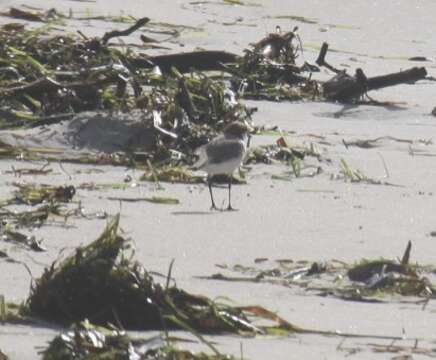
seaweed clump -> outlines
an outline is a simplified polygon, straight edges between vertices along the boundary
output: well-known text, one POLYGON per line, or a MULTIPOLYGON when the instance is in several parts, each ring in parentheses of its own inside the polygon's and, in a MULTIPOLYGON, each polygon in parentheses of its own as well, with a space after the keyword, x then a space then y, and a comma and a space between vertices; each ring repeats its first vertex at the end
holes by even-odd
POLYGON ((159 296, 160 287, 155 285, 150 276, 137 264, 130 264, 127 259, 119 258, 120 252, 127 247, 126 240, 117 233, 119 219, 117 216, 108 226, 97 240, 85 247, 81 247, 76 250, 75 254, 67 258, 59 264, 53 263, 35 283, 24 309, 25 314, 37 316, 56 323, 69 324, 88 318, 94 323, 103 324, 109 322, 116 323, 118 317, 126 327, 141 328, 152 328, 162 321, 156 309, 155 302, 159 296), (149 296, 154 294, 155 300, 149 296))
POLYGON ((23 25, 5 24, 0 29, 0 128, 7 128, 51 124, 72 118, 75 114, 86 111, 130 112, 135 109, 141 111, 145 128, 152 129, 157 139, 155 145, 173 143, 171 148, 186 150, 186 146, 195 147, 203 143, 230 121, 248 119, 251 113, 246 107, 238 103, 222 81, 209 77, 203 72, 194 72, 184 75, 179 72, 176 65, 163 73, 155 64, 159 64, 159 59, 136 53, 130 49, 120 50, 108 43, 111 38, 126 35, 147 25, 149 18, 142 18, 125 31, 114 31, 106 33, 100 38, 79 37, 73 34, 51 35, 49 26, 30 31, 23 25))
POLYGON ((146 339, 133 338, 124 332, 115 328, 110 328, 92 325, 87 320, 73 325, 69 331, 54 338, 43 352, 42 360, 104 360, 109 360, 113 359, 122 360, 141 359, 146 360, 163 359, 209 360, 228 359, 230 360, 234 358, 227 355, 223 355, 217 352, 213 355, 209 355, 204 353, 195 353, 185 350, 181 350, 175 347, 169 339, 163 339, 161 335, 156 336, 146 339))
MULTIPOLYGON (((436 290, 432 276, 435 272, 434 267, 424 266, 409 263, 411 248, 411 242, 409 242, 403 256, 400 261, 386 259, 362 260, 352 265, 336 260, 326 263, 310 263, 306 261, 278 260, 279 265, 272 268, 236 265, 232 267, 224 266, 222 267, 249 276, 240 276, 236 277, 228 276, 218 273, 211 276, 201 278, 226 281, 249 282, 259 282, 277 284, 288 287, 301 287, 307 291, 314 292, 320 296, 331 296, 350 301, 381 302, 388 298, 394 299, 399 297, 403 301, 408 297, 414 297, 423 298, 427 300, 435 298, 436 290)), ((265 262, 269 259, 260 259, 256 264, 265 262)))
POLYGON ((108 225, 99 238, 87 246, 77 248, 74 254, 68 257, 58 264, 54 262, 33 285, 29 296, 22 309, 22 315, 41 318, 58 324, 69 325, 88 319, 93 323, 102 325, 110 323, 119 324, 128 329, 194 329, 202 332, 219 333, 224 332, 257 334, 266 332, 273 327, 259 327, 252 324, 248 317, 268 319, 275 323, 275 327, 287 331, 296 330, 292 325, 262 307, 234 307, 214 302, 205 296, 193 295, 171 285, 169 275, 166 286, 156 283, 148 272, 137 262, 133 262, 125 256, 125 252, 130 246, 128 241, 118 233, 119 216, 116 216, 108 225))
POLYGON ((245 55, 239 60, 237 64, 227 67, 232 74, 232 83, 234 90, 237 90, 243 97, 253 99, 263 99, 277 101, 289 100, 292 101, 306 99, 321 99, 321 90, 320 83, 313 80, 305 74, 313 72, 319 71, 319 68, 306 62, 302 66, 297 65, 297 60, 302 51, 302 47, 301 40, 297 32, 298 28, 296 26, 292 31, 284 32, 277 26, 277 32, 270 34, 256 43, 252 44, 251 48, 245 50, 245 55))
MULTIPOLYGON (((0 129, 6 129, 56 124, 74 118, 79 127, 68 129, 75 134, 67 139, 67 143, 74 140, 73 146, 81 148, 87 146, 95 150, 103 151, 103 155, 95 156, 87 154, 73 155, 52 149, 23 147, 0 142, 0 156, 11 157, 62 159, 77 162, 134 166, 138 163, 149 163, 156 167, 176 167, 191 163, 194 149, 206 143, 232 121, 251 121, 251 115, 254 109, 250 109, 236 100, 235 93, 229 89, 224 75, 213 76, 203 71, 196 71, 201 52, 191 54, 196 63, 189 67, 189 72, 182 71, 178 65, 170 61, 166 67, 161 57, 153 57, 134 51, 130 48, 119 49, 108 41, 114 37, 127 35, 147 25, 149 18, 142 18, 126 30, 106 32, 102 37, 89 38, 72 34, 52 35, 49 26, 31 30, 22 25, 6 24, 0 28, 0 123, 0 129), (108 140, 100 144, 95 135, 89 140, 85 135, 100 128, 104 130, 98 138, 108 140), (115 139, 111 138, 108 129, 114 127, 113 133, 123 130, 126 134, 115 139), (84 119, 75 115, 86 112, 84 119)), ((200 181, 188 174, 188 182, 200 181)))

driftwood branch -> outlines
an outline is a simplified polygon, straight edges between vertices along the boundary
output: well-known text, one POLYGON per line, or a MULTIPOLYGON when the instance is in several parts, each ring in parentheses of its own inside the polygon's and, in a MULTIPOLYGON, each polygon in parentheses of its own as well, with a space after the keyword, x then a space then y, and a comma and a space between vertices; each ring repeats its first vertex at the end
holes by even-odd
POLYGON ((410 239, 407 245, 406 249, 403 255, 401 262, 401 264, 407 266, 409 264, 410 256, 412 245, 410 239))
POLYGON ((415 67, 410 69, 395 73, 369 78, 366 77, 361 69, 357 69, 355 76, 350 76, 344 73, 345 72, 340 73, 330 80, 323 84, 324 97, 329 100, 340 101, 351 101, 359 98, 368 91, 406 83, 412 83, 425 78, 427 74, 426 68, 415 67))
POLYGON ((316 61, 316 64, 319 66, 323 66, 332 71, 338 74, 344 72, 342 71, 337 69, 325 61, 325 59, 328 49, 328 43, 324 42, 321 47, 320 52, 316 61))
POLYGON ((367 78, 362 69, 357 68, 354 76, 347 75, 345 70, 340 70, 327 63, 325 59, 328 51, 328 43, 323 43, 316 62, 319 66, 323 66, 337 74, 330 80, 323 84, 324 97, 329 100, 340 101, 351 101, 359 98, 368 91, 401 84, 406 83, 412 83, 425 78, 427 74, 425 67, 416 67, 403 71, 375 77, 367 78))
POLYGON ((397 85, 403 83, 412 83, 425 78, 427 74, 426 68, 422 67, 413 67, 413 68, 396 73, 370 78, 368 78, 368 90, 374 90, 385 87, 397 85))

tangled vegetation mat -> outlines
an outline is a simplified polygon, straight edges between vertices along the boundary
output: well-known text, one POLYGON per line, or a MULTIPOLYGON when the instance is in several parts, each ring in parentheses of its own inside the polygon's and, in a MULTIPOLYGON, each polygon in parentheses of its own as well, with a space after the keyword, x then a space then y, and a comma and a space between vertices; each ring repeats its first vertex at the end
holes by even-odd
MULTIPOLYGON (((11 196, 0 201, 0 239, 33 251, 46 252, 43 242, 23 232, 48 224, 66 226, 71 218, 110 219, 106 228, 98 239, 49 265, 41 277, 34 280, 28 298, 20 305, 7 302, 4 296, 0 296, 0 318, 3 323, 44 325, 54 323, 69 329, 52 340, 43 353, 43 359, 228 359, 204 335, 275 336, 314 334, 331 337, 380 339, 390 342, 389 346, 365 344, 376 352, 406 352, 433 356, 435 349, 413 345, 393 344, 402 340, 401 336, 342 333, 332 330, 303 328, 260 306, 237 306, 190 293, 174 285, 170 268, 163 284, 156 281, 147 265, 136 262, 131 244, 119 227, 119 215, 111 219, 105 211, 89 213, 76 197, 77 190, 127 188, 131 179, 115 184, 54 185, 19 181, 22 176, 45 176, 53 173, 55 164, 71 180, 71 175, 62 168, 62 162, 124 166, 140 170, 144 181, 196 184, 204 180, 190 170, 195 150, 218 134, 226 124, 235 120, 249 122, 256 108, 245 106, 243 99, 278 101, 311 100, 343 103, 385 105, 369 97, 368 92, 388 86, 413 83, 427 77, 426 68, 418 67, 371 78, 359 67, 351 75, 327 62, 328 44, 322 44, 316 63, 301 62, 302 39, 297 28, 270 34, 241 50, 242 55, 219 51, 200 51, 152 56, 135 47, 112 42, 115 38, 138 33, 142 48, 163 46, 145 35, 143 30, 158 25, 147 18, 122 17, 115 19, 125 29, 110 31, 92 39, 82 32, 75 34, 58 31, 57 26, 69 20, 69 16, 52 9, 45 12, 11 8, 1 15, 42 25, 31 26, 11 21, 0 28, 0 159, 47 160, 44 165, 9 169, 6 173, 17 178, 11 196), (172 336, 172 330, 185 330, 207 347, 213 355, 176 349, 173 344, 186 341, 172 336), (148 339, 134 338, 126 330, 155 330, 163 333, 148 339), (316 79, 321 68, 326 68, 334 75, 327 81, 316 79)), ((350 264, 335 260, 326 263, 279 260, 272 265, 268 259, 256 259, 254 265, 221 265, 222 269, 239 275, 217 274, 203 278, 215 280, 277 284, 302 292, 354 301, 377 302, 405 301, 425 307, 434 296, 434 267, 410 264, 410 245, 401 261, 379 259, 350 264)), ((286 172, 270 175, 273 180, 287 181, 300 177, 315 177, 333 162, 313 143, 296 145, 287 141, 285 133, 275 127, 255 126, 254 134, 276 135, 275 143, 249 148, 245 165, 279 163, 286 164, 286 172)), ((331 178, 358 183, 393 186, 401 185, 371 178, 339 158, 340 171, 331 178)), ((343 142, 346 147, 373 148, 391 142, 414 144, 415 140, 384 137, 343 142)), ((108 201, 145 201, 155 204, 179 205, 179 199, 162 196, 129 198, 111 196, 108 201)), ((0 257, 6 261, 27 265, 1 249, 0 257)), ((176 37, 181 28, 166 23, 164 31, 176 37)), ((232 181, 245 184, 244 171, 232 181)), ((357 348, 346 349, 341 342, 337 349, 352 352, 357 348)), ((430 140, 418 140, 419 144, 430 145, 430 140)), ((7 358, 0 350, 0 359, 7 358)), ((319 143, 327 141, 319 136, 319 143)))

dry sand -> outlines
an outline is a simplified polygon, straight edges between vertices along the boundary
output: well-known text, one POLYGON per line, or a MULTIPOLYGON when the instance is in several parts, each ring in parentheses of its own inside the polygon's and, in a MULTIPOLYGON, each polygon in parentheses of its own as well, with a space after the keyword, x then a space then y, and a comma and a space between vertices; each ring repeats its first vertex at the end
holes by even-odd
MULTIPOLYGON (((163 195, 179 198, 181 205, 168 206, 144 203, 122 203, 122 228, 136 241, 136 258, 148 269, 166 273, 171 260, 176 259, 173 274, 179 286, 189 291, 214 297, 227 295, 238 304, 259 304, 275 311, 293 323, 309 328, 366 334, 404 336, 405 340, 396 344, 414 345, 408 338, 421 337, 420 346, 434 347, 436 320, 432 317, 436 308, 432 301, 423 312, 420 306, 408 303, 368 304, 319 297, 297 290, 272 285, 218 282, 195 279, 197 275, 209 275, 218 271, 214 264, 236 264, 251 265, 257 257, 320 260, 338 259, 348 261, 382 256, 392 258, 401 255, 408 240, 413 241, 412 260, 423 264, 435 262, 434 248, 435 238, 428 235, 436 229, 434 208, 436 192, 435 145, 411 144, 387 140, 375 149, 345 148, 342 141, 390 136, 417 141, 434 139, 436 120, 429 114, 435 105, 434 82, 424 81, 417 84, 399 86, 371 93, 375 99, 405 102, 401 109, 364 106, 346 108, 338 104, 304 102, 298 103, 248 102, 259 108, 253 119, 256 124, 278 125, 281 129, 295 132, 287 137, 291 143, 314 143, 333 163, 323 165, 324 173, 313 178, 300 178, 290 182, 271 179, 271 174, 278 174, 286 170, 279 166, 255 166, 248 176, 248 185, 234 187, 233 200, 238 212, 209 212, 209 194, 205 186, 164 185, 164 190, 157 190, 153 184, 138 182, 138 186, 126 190, 78 191, 77 197, 89 212, 104 211, 114 214, 120 211, 120 204, 107 198, 113 196, 163 195), (346 183, 331 177, 340 173, 340 158, 370 177, 401 185, 397 187, 346 183), (323 141, 311 135, 323 136, 323 141)), ((304 58, 313 63, 319 51, 313 48, 326 41, 339 52, 329 52, 328 61, 338 66, 362 67, 369 77, 421 65, 407 60, 411 56, 435 57, 434 43, 436 3, 431 1, 257 1, 258 6, 227 6, 215 1, 195 6, 188 1, 102 1, 90 2, 25 0, 27 5, 100 15, 131 14, 150 17, 154 21, 170 22, 201 28, 183 32, 180 43, 169 44, 175 52, 194 48, 223 49, 240 53, 242 49, 279 25, 285 30, 297 25, 305 47, 304 58), (273 16, 301 16, 315 20, 313 24, 287 19, 278 19, 273 16)), ((348 357, 352 353, 354 359, 391 358, 396 354, 374 353, 365 345, 373 339, 348 340, 339 348, 340 338, 297 334, 295 337, 243 339, 236 337, 214 337, 220 349, 238 356, 242 342, 244 355, 252 359, 335 359, 348 357)), ((58 226, 45 226, 33 232, 36 237, 44 239, 47 253, 27 253, 20 248, 6 247, 12 257, 27 263, 36 278, 64 248, 70 249, 95 239, 106 223, 102 220, 73 220, 69 229, 58 226)), ((141 173, 120 168, 98 167, 103 173, 76 173, 96 167, 63 164, 72 181, 56 163, 51 165, 55 172, 52 176, 15 178, 3 172, 13 167, 40 166, 12 160, 1 160, 0 198, 7 197, 12 190, 10 181, 22 181, 77 185, 85 181, 100 183, 122 183, 126 174, 130 174, 136 183, 141 173)), ((13 359, 36 359, 37 350, 57 333, 58 329, 12 326, 0 326, 0 348, 13 359)), ((1 261, 0 293, 12 301, 23 301, 28 293, 30 278, 23 266, 1 261)), ((81 29, 86 35, 99 35, 118 26, 105 21, 91 21, 81 29)), ((254 143, 271 143, 276 137, 257 136, 254 143)), ((16 1, 2 0, 0 11, 15 5, 16 1)), ((216 190, 218 203, 227 199, 225 190, 216 190)), ((429 74, 434 76, 435 62, 425 62, 429 74)), ((386 345, 390 341, 377 341, 386 345)))

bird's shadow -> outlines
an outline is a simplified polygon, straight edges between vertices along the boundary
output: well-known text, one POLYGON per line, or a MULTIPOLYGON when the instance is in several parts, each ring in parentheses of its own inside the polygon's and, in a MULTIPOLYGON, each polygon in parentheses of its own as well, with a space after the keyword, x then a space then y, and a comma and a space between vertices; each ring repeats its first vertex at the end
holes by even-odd
POLYGON ((179 216, 182 215, 212 215, 221 213, 221 211, 174 211, 170 213, 173 215, 179 216))
POLYGON ((358 106, 364 105, 371 106, 382 107, 390 111, 402 111, 408 109, 404 105, 400 103, 388 102, 379 102, 372 100, 367 101, 361 101, 354 103, 348 104, 344 104, 341 109, 335 112, 325 114, 329 117, 338 118, 342 118, 348 115, 348 113, 360 107, 358 106))
POLYGON ((182 215, 215 215, 230 212, 238 211, 237 209, 233 209, 230 211, 226 209, 215 209, 217 210, 201 211, 174 211, 170 213, 173 215, 179 216, 182 215))

